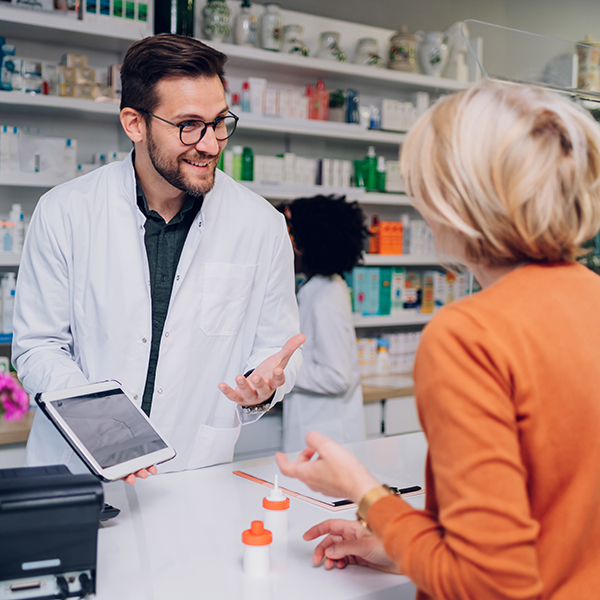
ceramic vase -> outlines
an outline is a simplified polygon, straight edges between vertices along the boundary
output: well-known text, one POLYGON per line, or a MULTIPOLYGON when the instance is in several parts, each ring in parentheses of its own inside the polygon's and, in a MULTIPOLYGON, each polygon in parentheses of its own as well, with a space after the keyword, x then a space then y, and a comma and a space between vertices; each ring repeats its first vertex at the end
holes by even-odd
POLYGON ((302 38, 304 29, 302 25, 287 25, 283 27, 283 38, 281 50, 282 53, 302 55, 303 56, 309 56, 309 49, 304 45, 302 38))
POLYGON ((409 32, 406 25, 402 25, 400 31, 393 35, 390 41, 390 45, 388 53, 388 68, 404 72, 412 72, 416 69, 415 50, 416 42, 415 35, 409 32))
POLYGON ((379 53, 378 41, 374 38, 362 38, 358 40, 354 57, 353 63, 356 64, 367 66, 383 67, 383 61, 379 53))
POLYGON ((445 67, 448 56, 447 36, 441 32, 430 32, 416 31, 415 36, 418 43, 418 52, 419 62, 423 73, 432 76, 440 76, 445 67))
POLYGON ((251 14, 251 6, 249 0, 244 0, 235 21, 234 35, 235 43, 242 46, 251 47, 255 46, 256 42, 256 37, 258 26, 257 20, 255 16, 251 14))
POLYGON ((340 47, 340 33, 331 31, 329 32, 322 32, 320 36, 320 45, 317 57, 322 59, 342 62, 346 61, 346 56, 340 47))
POLYGON ((231 29, 229 24, 230 10, 225 1, 226 0, 208 0, 202 11, 203 22, 203 26, 202 30, 205 38, 212 41, 222 42, 229 34, 231 29))
POLYGON ((279 5, 275 3, 266 3, 264 6, 265 10, 260 19, 260 34, 261 48, 273 51, 280 51, 283 31, 283 18, 281 14, 279 5))

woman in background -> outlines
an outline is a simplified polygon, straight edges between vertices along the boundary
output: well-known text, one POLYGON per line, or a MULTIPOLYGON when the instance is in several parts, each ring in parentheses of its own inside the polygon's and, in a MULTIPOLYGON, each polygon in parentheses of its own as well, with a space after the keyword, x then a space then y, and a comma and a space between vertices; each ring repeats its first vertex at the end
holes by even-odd
POLYGON ((307 277, 297 294, 301 328, 307 339, 303 347, 304 362, 292 392, 286 396, 283 405, 283 447, 286 452, 302 450, 306 433, 315 430, 342 444, 365 439, 362 391, 358 366, 355 334, 349 289, 342 277, 343 273, 351 271, 361 258, 364 240, 368 233, 364 225, 364 215, 356 202, 348 204, 343 197, 316 196, 309 198, 300 198, 287 205, 284 210, 294 247, 297 273, 302 273, 307 277))
POLYGON ((425 510, 417 510, 382 486, 350 452, 315 432, 307 435, 307 447, 294 464, 278 453, 278 464, 285 475, 298 477, 317 491, 354 500, 371 533, 355 522, 337 520, 321 523, 304 534, 307 540, 326 535, 314 552, 313 561, 342 568, 351 562, 407 574, 419 588, 418 598, 492 600, 526 599, 563 600, 598 598, 600 587, 600 277, 575 261, 583 244, 600 229, 600 130, 589 114, 569 100, 533 88, 487 82, 437 102, 410 131, 401 156, 403 177, 414 204, 434 229, 437 249, 467 265, 480 283, 483 291, 442 308, 424 330, 414 369, 416 403, 428 446, 425 510))

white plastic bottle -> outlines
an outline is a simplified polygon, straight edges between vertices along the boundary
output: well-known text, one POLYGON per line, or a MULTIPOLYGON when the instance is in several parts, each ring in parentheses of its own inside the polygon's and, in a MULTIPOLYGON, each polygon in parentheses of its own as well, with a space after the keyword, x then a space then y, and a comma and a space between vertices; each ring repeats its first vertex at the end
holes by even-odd
POLYGON ((288 533, 288 512, 290 505, 290 499, 283 494, 278 484, 278 476, 275 475, 274 487, 268 497, 263 498, 263 506, 265 510, 265 516, 264 525, 266 529, 272 532, 273 538, 276 542, 281 539, 287 537, 288 533))
POLYGON ((21 206, 20 204, 13 204, 9 216, 9 221, 15 224, 12 243, 12 253, 21 254, 23 248, 24 238, 24 218, 21 206))
POLYGON ((378 339, 378 349, 376 365, 376 373, 382 375, 390 373, 389 341, 386 339, 378 339))
POLYGON ((15 274, 11 272, 6 274, 2 279, 1 285, 2 297, 2 333, 7 334, 14 332, 12 324, 15 292, 15 274))
POLYGON ((245 574, 254 577, 263 577, 268 575, 270 571, 270 545, 272 542, 272 533, 264 528, 262 521, 252 521, 250 529, 243 532, 242 537, 242 541, 244 545, 243 566, 245 574))
POLYGON ((77 151, 77 141, 72 139, 66 139, 64 150, 64 159, 65 173, 70 177, 74 177, 76 173, 77 167, 76 153, 77 151))

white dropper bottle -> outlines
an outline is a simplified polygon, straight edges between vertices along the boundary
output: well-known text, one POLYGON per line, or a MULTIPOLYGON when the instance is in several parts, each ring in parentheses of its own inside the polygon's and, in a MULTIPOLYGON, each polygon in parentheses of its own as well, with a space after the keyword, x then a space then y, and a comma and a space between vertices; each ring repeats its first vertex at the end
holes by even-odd
POLYGON ((263 498, 263 506, 265 509, 265 528, 272 532, 275 541, 287 537, 288 533, 288 510, 290 506, 290 499, 284 495, 278 484, 278 475, 275 475, 274 487, 268 497, 263 498))

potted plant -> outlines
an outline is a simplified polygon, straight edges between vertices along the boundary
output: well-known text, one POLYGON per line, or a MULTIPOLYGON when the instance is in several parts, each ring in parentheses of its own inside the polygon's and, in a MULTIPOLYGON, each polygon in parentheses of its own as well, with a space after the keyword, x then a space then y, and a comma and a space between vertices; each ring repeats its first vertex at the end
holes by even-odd
POLYGON ((331 92, 329 98, 329 121, 345 122, 345 94, 343 90, 335 90, 331 92))

